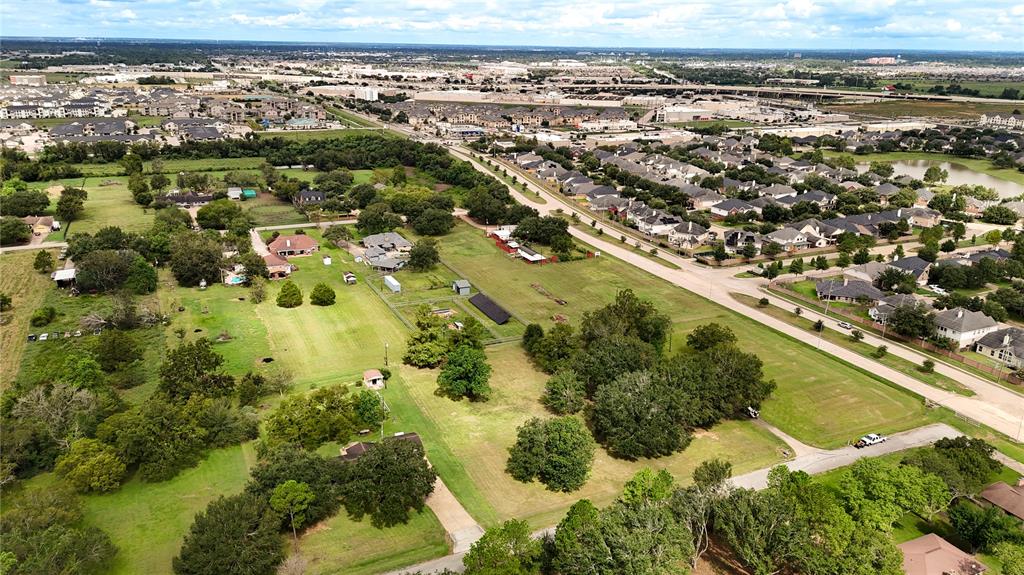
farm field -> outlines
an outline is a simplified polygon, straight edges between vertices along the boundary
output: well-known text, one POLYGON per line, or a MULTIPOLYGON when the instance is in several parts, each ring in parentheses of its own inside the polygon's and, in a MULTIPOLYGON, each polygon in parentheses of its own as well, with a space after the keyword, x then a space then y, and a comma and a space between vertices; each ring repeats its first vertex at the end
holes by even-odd
POLYGON ((888 118, 905 117, 940 117, 975 120, 981 113, 1011 113, 1016 109, 1020 109, 1022 105, 1014 104, 979 102, 943 101, 921 101, 895 99, 866 103, 826 105, 827 109, 845 113, 884 117, 888 118))
MULTIPOLYGON (((34 310, 40 306, 47 291, 52 285, 48 276, 33 271, 32 264, 37 252, 31 250, 0 255, 0 292, 9 295, 12 299, 13 309, 3 312, 0 324, 0 361, 0 392, 9 386, 18 370, 27 343, 26 338, 30 325, 29 320, 34 310)), ((50 250, 55 259, 57 250, 50 250)))

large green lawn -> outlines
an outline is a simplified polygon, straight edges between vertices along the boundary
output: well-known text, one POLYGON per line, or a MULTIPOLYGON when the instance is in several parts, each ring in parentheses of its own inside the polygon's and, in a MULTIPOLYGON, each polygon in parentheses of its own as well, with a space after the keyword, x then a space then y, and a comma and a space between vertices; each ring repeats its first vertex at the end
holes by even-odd
MULTIPOLYGON (((29 321, 34 310, 40 306, 48 289, 52 289, 52 282, 48 276, 34 271, 32 265, 37 252, 33 250, 0 254, 0 292, 9 295, 12 299, 12 309, 2 313, 0 324, 0 368, 0 390, 7 389, 18 371, 23 352, 28 344, 26 337, 30 326, 29 321)), ((57 250, 50 250, 55 259, 57 250)))
MULTIPOLYGON (((48 191, 51 201, 51 214, 55 206, 63 186, 84 188, 88 194, 82 216, 70 224, 70 231, 93 233, 106 226, 117 226, 126 231, 140 232, 149 228, 153 222, 154 210, 144 208, 135 202, 127 187, 127 177, 119 176, 102 177, 96 176, 52 181, 32 184, 33 187, 48 191)), ((64 227, 61 231, 52 234, 46 239, 56 241, 62 241, 69 225, 62 221, 64 227)))

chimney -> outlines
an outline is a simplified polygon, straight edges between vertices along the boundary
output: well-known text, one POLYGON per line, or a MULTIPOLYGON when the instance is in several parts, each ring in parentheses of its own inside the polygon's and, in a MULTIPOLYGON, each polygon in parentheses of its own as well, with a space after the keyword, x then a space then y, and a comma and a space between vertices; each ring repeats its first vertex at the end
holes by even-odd
POLYGON ((844 275, 843 282, 843 286, 847 286, 848 284, 849 278, 845 276, 844 275))
POLYGON ((959 308, 957 312, 957 319, 961 319, 962 318, 964 314, 964 310, 963 308, 959 308))
POLYGON ((902 214, 902 208, 899 208, 897 211, 897 217, 900 218, 902 214))
POLYGON ((1010 335, 1008 331, 1007 332, 1003 338, 1003 346, 1008 346, 1010 343, 1010 335))
POLYGON ((291 247, 290 239, 289 239, 287 240, 286 241, 286 247, 291 247))

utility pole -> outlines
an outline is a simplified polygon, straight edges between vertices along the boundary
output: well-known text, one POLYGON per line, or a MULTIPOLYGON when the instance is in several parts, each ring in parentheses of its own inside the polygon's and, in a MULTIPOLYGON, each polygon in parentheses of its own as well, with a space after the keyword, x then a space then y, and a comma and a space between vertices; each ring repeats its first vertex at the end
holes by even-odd
POLYGON ((384 358, 385 362, 385 366, 388 366, 388 357, 389 343, 385 342, 385 354, 384 358))

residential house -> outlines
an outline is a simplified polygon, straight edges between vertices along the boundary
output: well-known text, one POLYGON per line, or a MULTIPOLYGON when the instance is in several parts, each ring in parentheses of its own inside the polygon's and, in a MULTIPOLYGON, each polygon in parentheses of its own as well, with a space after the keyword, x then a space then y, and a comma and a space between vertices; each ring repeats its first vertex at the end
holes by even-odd
POLYGON ((295 267, 282 257, 273 253, 263 256, 268 269, 270 279, 281 279, 286 278, 294 271, 295 267))
POLYGON ((944 310, 935 314, 935 322, 938 335, 955 341, 958 349, 966 347, 974 343, 984 336, 997 330, 999 326, 995 320, 979 311, 972 311, 961 307, 944 310))
POLYGON ((1014 369, 1024 366, 1024 329, 1010 327, 991 332, 981 337, 975 344, 975 352, 996 359, 1014 369))
POLYGON ((876 303, 873 307, 868 310, 869 317, 880 323, 885 323, 894 310, 899 307, 906 305, 916 306, 923 303, 918 297, 912 294, 894 294, 883 298, 876 303))
POLYGON ((764 237, 758 233, 741 230, 733 230, 726 233, 724 239, 724 246, 727 252, 732 253, 737 253, 742 252, 747 245, 751 245, 757 253, 760 253, 764 242, 764 237))
POLYGON ((325 200, 325 194, 321 191, 307 188, 300 190, 293 198, 293 202, 296 206, 301 207, 320 204, 325 200))
POLYGON ((26 216, 21 219, 31 227, 33 235, 37 236, 46 235, 53 231, 59 230, 61 226, 59 222, 55 221, 52 216, 26 216))
POLYGON ((843 271, 843 276, 852 280, 865 281, 869 283, 873 283, 882 271, 889 267, 887 263, 871 261, 863 264, 847 268, 843 271))
POLYGON ((888 265, 901 271, 909 273, 914 276, 916 282, 920 285, 927 285, 928 273, 931 267, 931 263, 917 256, 910 256, 896 259, 888 264, 888 265))
POLYGON ((693 249, 706 243, 709 238, 709 231, 701 225, 689 221, 685 221, 672 228, 668 233, 668 242, 675 247, 686 249, 693 249))
POLYGON ((274 239, 268 246, 271 253, 285 258, 296 256, 308 256, 319 250, 319 245, 317 241, 309 235, 301 234, 294 235, 281 235, 274 239))
POLYGON ((986 571, 986 567, 980 563, 971 555, 967 554, 935 533, 930 533, 903 543, 897 546, 903 554, 903 570, 906 575, 979 575, 986 571))
POLYGON ((758 214, 761 214, 761 209, 747 202, 737 199, 731 198, 714 205, 710 209, 712 214, 721 218, 752 211, 758 214))
POLYGON ((1004 482, 1000 481, 989 486, 981 492, 980 498, 992 505, 1001 509, 1008 514, 1020 520, 1024 520, 1024 486, 1019 482, 1016 486, 1011 486, 1004 482))
POLYGON ((877 302, 885 296, 884 292, 873 286, 870 282, 845 279, 841 280, 824 280, 816 282, 816 292, 819 300, 849 303, 862 303, 877 302))
POLYGON ((808 247, 808 241, 806 236, 798 230, 786 227, 769 233, 764 237, 767 241, 776 243, 783 247, 786 252, 793 252, 808 247))

